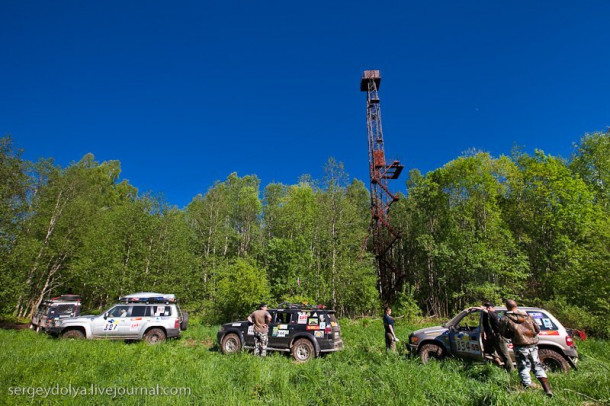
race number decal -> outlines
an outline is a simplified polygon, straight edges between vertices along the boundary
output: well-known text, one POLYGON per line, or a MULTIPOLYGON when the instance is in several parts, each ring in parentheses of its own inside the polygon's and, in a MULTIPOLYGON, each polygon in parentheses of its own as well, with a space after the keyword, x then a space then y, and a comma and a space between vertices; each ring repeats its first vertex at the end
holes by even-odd
POLYGON ((118 322, 115 322, 112 320, 106 324, 104 328, 104 331, 112 331, 116 330, 117 326, 118 326, 118 322))

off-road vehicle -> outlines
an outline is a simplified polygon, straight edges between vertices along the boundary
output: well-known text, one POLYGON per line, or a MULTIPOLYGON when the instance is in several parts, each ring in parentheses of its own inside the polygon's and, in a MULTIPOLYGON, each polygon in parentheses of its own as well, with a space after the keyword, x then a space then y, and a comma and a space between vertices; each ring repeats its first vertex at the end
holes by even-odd
MULTIPOLYGON (((273 351, 290 352, 295 360, 299 362, 304 362, 325 353, 343 350, 340 328, 333 310, 328 310, 321 306, 313 306, 284 303, 274 309, 269 309, 272 319, 269 325, 268 345, 266 350, 273 351)), ((244 349, 254 349, 254 335, 253 324, 244 320, 225 324, 221 326, 217 335, 218 342, 222 353, 227 354, 238 352, 244 349)))
POLYGON ((64 338, 111 339, 138 340, 145 340, 151 343, 163 341, 167 338, 175 338, 180 336, 181 330, 186 330, 188 322, 188 313, 182 313, 173 294, 166 294, 143 292, 118 298, 120 302, 101 315, 97 316, 84 316, 73 318, 55 320, 46 330, 50 334, 64 338))
POLYGON ((44 330, 53 320, 77 317, 80 313, 81 307, 80 296, 67 294, 47 300, 43 301, 31 318, 30 328, 38 332, 44 330))
MULTIPOLYGON (((432 359, 441 359, 452 356, 458 358, 479 361, 491 360, 493 357, 484 351, 482 335, 482 311, 476 308, 464 310, 452 319, 441 326, 430 327, 418 330, 410 334, 408 346, 411 353, 419 355, 424 363, 432 359)), ((528 313, 540 328, 538 348, 540 360, 547 369, 568 372, 571 367, 576 368, 578 357, 577 349, 572 336, 553 315, 546 310, 540 308, 526 307, 518 308, 528 313)), ((504 317, 507 308, 497 306, 496 311, 500 317, 504 317)), ((513 362, 515 358, 510 341, 508 345, 513 362)))

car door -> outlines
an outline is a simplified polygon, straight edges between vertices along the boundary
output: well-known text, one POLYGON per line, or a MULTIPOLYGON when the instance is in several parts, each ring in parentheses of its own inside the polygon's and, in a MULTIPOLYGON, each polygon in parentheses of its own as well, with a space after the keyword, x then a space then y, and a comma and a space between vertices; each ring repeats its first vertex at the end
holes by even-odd
POLYGON ((127 330, 130 323, 130 314, 132 309, 132 305, 118 305, 109 311, 104 328, 104 335, 109 338, 115 338, 123 336, 127 330))
POLYGON ((283 349, 288 349, 289 347, 291 336, 290 332, 291 332, 290 328, 294 329, 294 325, 291 326, 291 313, 286 311, 278 310, 273 317, 272 322, 270 325, 270 337, 269 335, 270 342, 269 346, 274 348, 283 349))
POLYGON ((481 319, 481 310, 474 310, 467 313, 450 329, 449 334, 450 345, 452 350, 456 357, 478 360, 483 360, 481 330, 482 332, 481 319))
POLYGON ((113 326, 113 318, 109 315, 113 314, 113 312, 116 306, 108 310, 104 314, 94 318, 91 322, 90 327, 91 325, 91 332, 92 336, 97 338, 106 337, 108 332, 113 326))

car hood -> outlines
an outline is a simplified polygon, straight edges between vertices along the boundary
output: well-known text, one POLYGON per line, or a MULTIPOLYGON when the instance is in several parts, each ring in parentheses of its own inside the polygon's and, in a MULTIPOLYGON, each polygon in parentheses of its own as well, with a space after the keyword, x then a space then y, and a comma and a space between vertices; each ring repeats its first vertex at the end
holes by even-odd
POLYGON ((62 323, 66 324, 67 323, 89 322, 101 316, 91 315, 81 315, 81 316, 69 318, 63 318, 61 319, 62 323))
POLYGON ((224 327, 239 326, 243 324, 244 323, 250 323, 245 320, 241 321, 235 321, 223 324, 222 326, 224 327))
POLYGON ((429 327, 417 330, 412 333, 413 336, 423 337, 421 336, 435 337, 439 336, 448 331, 448 329, 442 326, 432 326, 434 327, 429 327))

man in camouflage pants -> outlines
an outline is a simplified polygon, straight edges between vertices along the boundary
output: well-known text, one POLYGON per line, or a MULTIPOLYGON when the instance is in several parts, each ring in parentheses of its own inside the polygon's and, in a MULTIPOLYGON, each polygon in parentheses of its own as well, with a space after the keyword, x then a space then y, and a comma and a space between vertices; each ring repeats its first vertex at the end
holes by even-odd
POLYGON ((507 311, 500 323, 500 332, 507 338, 511 339, 513 344, 513 348, 516 358, 518 371, 523 385, 526 389, 532 386, 530 371, 533 368, 536 377, 540 382, 544 391, 549 397, 553 396, 547 377, 539 358, 537 345, 539 340, 538 334, 540 330, 538 326, 530 316, 525 312, 517 308, 517 303, 513 300, 506 300, 507 311))
POLYGON ((250 323, 254 324, 253 331, 254 329, 254 337, 255 345, 254 354, 264 357, 266 356, 266 350, 268 342, 268 323, 271 322, 271 316, 267 310, 267 305, 263 303, 259 306, 259 310, 254 311, 247 319, 250 323))

